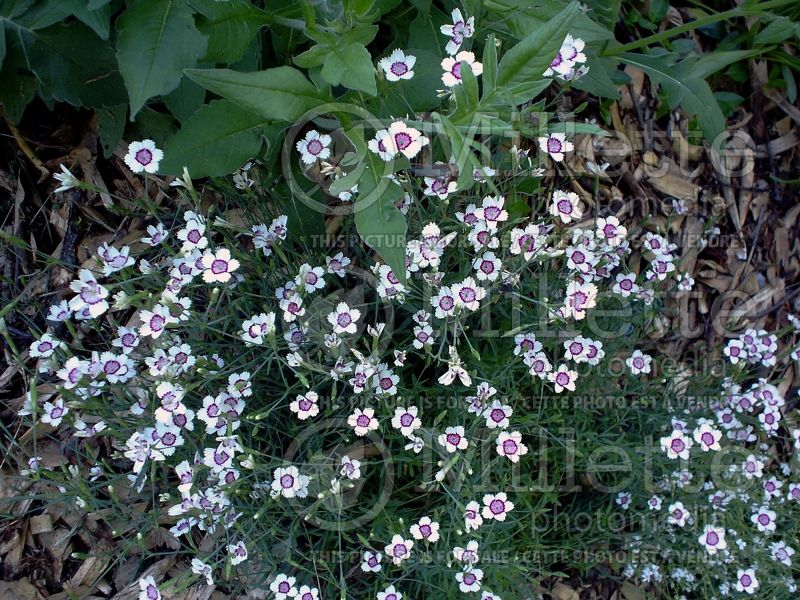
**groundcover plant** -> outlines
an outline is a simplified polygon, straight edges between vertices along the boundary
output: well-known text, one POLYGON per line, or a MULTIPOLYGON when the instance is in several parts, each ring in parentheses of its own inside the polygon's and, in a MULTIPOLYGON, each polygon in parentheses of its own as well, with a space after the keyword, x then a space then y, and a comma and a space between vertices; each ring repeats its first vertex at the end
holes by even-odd
MULTIPOLYGON (((124 532, 121 556, 139 558, 132 597, 149 600, 172 597, 198 582, 254 597, 306 599, 534 598, 544 580, 605 565, 610 576, 634 581, 651 595, 673 598, 794 597, 800 487, 797 466, 800 438, 783 374, 796 358, 800 317, 774 331, 748 329, 711 351, 719 368, 676 370, 648 342, 668 299, 692 292, 669 227, 647 227, 598 202, 562 168, 580 136, 602 136, 600 125, 560 113, 560 96, 576 88, 601 97, 621 79, 617 63, 636 64, 666 90, 670 106, 694 114, 709 146, 720 146, 725 119, 703 76, 742 57, 722 56, 712 65, 689 53, 637 53, 613 40, 616 6, 494 1, 433 6, 428 2, 283 3, 275 10, 244 1, 89 2, 88 7, 55 9, 53 2, 0 2, 6 63, 17 77, 1 99, 12 118, 36 95, 99 109, 103 142, 116 147, 126 118, 150 114, 126 141, 123 160, 143 197, 119 199, 61 166, 55 193, 106 194, 119 211, 146 224, 146 236, 101 244, 51 306, 28 349, 5 341, 30 380, 19 415, 31 432, 11 445, 28 453, 24 476, 37 482, 37 502, 66 503, 87 514, 105 516, 124 532), (72 88, 76 65, 58 75, 44 68, 43 48, 91 31, 110 44, 96 62, 120 65, 95 90, 72 88), (273 66, 261 71, 251 43, 265 24, 271 26, 273 66), (46 439, 64 440, 79 461, 54 465, 38 449, 46 439), (183 125, 174 135, 163 131, 153 98, 159 98, 183 125), (186 566, 167 577, 151 567, 166 554, 186 566), (146 192, 154 187, 175 201, 154 201, 146 192), (544 185, 544 174, 556 174, 557 187, 544 185)), ((765 7, 745 3, 742 14, 758 15, 765 7)), ((592 165, 596 186, 609 165, 592 165)))

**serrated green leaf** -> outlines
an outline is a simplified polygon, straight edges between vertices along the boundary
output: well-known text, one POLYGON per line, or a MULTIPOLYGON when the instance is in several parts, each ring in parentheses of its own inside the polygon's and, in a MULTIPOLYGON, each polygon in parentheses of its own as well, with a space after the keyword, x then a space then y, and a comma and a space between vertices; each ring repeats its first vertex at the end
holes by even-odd
POLYGON ((178 175, 185 165, 193 177, 219 176, 229 174, 258 153, 261 146, 261 130, 267 121, 264 117, 245 110, 227 100, 217 100, 201 108, 186 121, 178 133, 168 140, 164 148, 164 158, 159 169, 162 173, 178 175))
POLYGON ((536 81, 540 80, 560 48, 578 12, 578 4, 574 2, 569 5, 554 18, 537 26, 503 56, 499 64, 497 78, 497 86, 499 90, 510 89, 536 81))
POLYGON ((130 99, 132 120, 150 97, 169 93, 179 85, 184 69, 193 67, 206 51, 207 40, 195 27, 193 11, 183 0, 137 0, 130 4, 117 22, 119 37, 117 43, 117 57, 130 99))
POLYGON ((370 153, 367 157, 363 176, 359 181, 359 193, 354 207, 356 228, 362 240, 378 254, 393 271, 402 284, 406 282, 406 233, 407 225, 405 217, 394 203, 402 197, 402 189, 395 183, 383 177, 385 166, 379 159, 370 153))
POLYGON ((331 85, 341 85, 350 89, 362 91, 374 96, 377 92, 374 67, 371 56, 365 46, 359 43, 352 43, 345 46, 334 49, 326 58, 321 71, 322 77, 331 85))
POLYGON ((207 89, 233 102, 246 109, 270 119, 286 121, 293 121, 308 110, 325 102, 325 98, 313 84, 299 71, 291 67, 278 67, 273 69, 247 73, 238 72, 227 69, 189 69, 185 72, 191 79, 207 89))
POLYGON ((224 2, 213 0, 189 0, 201 16, 197 20, 197 29, 208 38, 208 46, 202 62, 233 64, 243 56, 260 29, 271 22, 272 18, 269 14, 253 5, 249 0, 228 0, 224 2))

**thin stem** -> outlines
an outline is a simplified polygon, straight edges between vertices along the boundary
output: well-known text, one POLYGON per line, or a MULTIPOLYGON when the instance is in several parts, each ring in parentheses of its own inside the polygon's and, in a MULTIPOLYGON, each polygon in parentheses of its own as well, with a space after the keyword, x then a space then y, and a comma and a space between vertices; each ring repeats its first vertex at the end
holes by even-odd
POLYGON ((641 39, 636 41, 609 49, 603 52, 603 56, 611 56, 648 46, 655 43, 662 42, 678 35, 718 22, 738 17, 760 15, 765 11, 792 4, 797 0, 772 0, 750 8, 738 8, 707 16, 685 24, 641 39))

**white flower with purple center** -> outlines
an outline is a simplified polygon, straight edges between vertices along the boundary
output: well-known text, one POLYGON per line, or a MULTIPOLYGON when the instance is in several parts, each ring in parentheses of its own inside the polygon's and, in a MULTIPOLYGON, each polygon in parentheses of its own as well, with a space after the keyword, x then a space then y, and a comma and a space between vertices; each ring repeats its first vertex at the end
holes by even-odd
POLYGON ((289 598, 294 598, 297 593, 297 588, 295 587, 296 579, 283 573, 278 573, 270 584, 270 589, 275 596, 275 600, 286 600, 289 598))
POLYGON ((491 231, 496 231, 499 225, 508 220, 508 212, 504 209, 505 199, 503 196, 487 196, 483 199, 481 208, 475 213, 479 218, 486 222, 491 231))
POLYGON ((368 433, 377 429, 379 424, 377 420, 374 416, 375 410, 370 407, 363 409, 357 409, 349 416, 347 421, 349 426, 353 428, 355 433, 359 437, 363 437, 368 433))
POLYGON ((438 443, 443 446, 448 453, 454 453, 458 450, 463 450, 468 447, 468 443, 463 426, 452 426, 446 428, 444 433, 441 434, 438 438, 438 443))
POLYGON ((87 269, 80 269, 78 280, 73 280, 70 284, 70 289, 78 295, 69 300, 69 309, 75 312, 79 312, 86 309, 92 318, 96 318, 105 313, 109 309, 109 304, 106 299, 108 296, 108 290, 98 283, 93 273, 87 269))
POLYGON ((483 572, 481 569, 469 567, 455 575, 455 579, 459 584, 460 591, 464 593, 475 592, 480 591, 481 581, 483 576, 483 572))
POLYGON ((326 257, 327 269, 328 273, 337 275, 339 277, 345 277, 346 273, 345 269, 351 264, 351 260, 341 252, 340 252, 332 257, 326 257))
POLYGON ((791 557, 795 554, 795 550, 783 541, 779 541, 771 544, 769 548, 772 559, 786 566, 792 566, 792 561, 791 557))
POLYGON ((476 272, 476 276, 479 281, 495 281, 499 277, 502 264, 501 260, 491 251, 487 251, 473 261, 473 268, 476 272))
POLYGON ((375 137, 368 142, 368 149, 379 156, 383 161, 387 162, 391 160, 396 156, 398 151, 396 147, 392 135, 386 129, 376 131, 375 137))
POLYGON ((455 57, 446 57, 441 62, 441 66, 443 70, 442 81, 445 86, 450 87, 462 84, 462 76, 461 71, 462 67, 462 63, 467 65, 470 70, 476 77, 482 74, 484 65, 476 60, 474 53, 467 51, 463 51, 458 53, 455 57))
POLYGON ((693 437, 695 441, 704 453, 711 450, 718 451, 722 448, 719 443, 722 437, 722 432, 721 432, 707 423, 704 423, 693 431, 693 437))
POLYGON ((274 336, 276 331, 275 320, 275 314, 271 312, 269 314, 261 313, 250 318, 242 323, 242 330, 241 339, 250 344, 259 345, 263 344, 265 336, 274 336))
POLYGON ((500 400, 494 400, 491 405, 486 408, 482 413, 482 415, 486 422, 486 426, 491 429, 506 429, 509 425, 509 420, 513 412, 511 407, 503 404, 500 400))
POLYGON ((290 295, 286 298, 281 300, 279 304, 281 309, 283 312, 283 318, 287 323, 291 323, 305 314, 305 309, 303 306, 303 299, 299 294, 290 292, 290 295))
POLYGON ((468 277, 460 283, 453 285, 452 292, 457 307, 463 307, 470 311, 476 311, 480 306, 480 302, 486 297, 486 290, 478 285, 473 277, 468 277))
POLYGON ((622 510, 627 510, 631 506, 632 502, 632 498, 631 493, 624 491, 618 493, 615 499, 616 504, 620 506, 622 510))
POLYGON ((391 421, 392 427, 399 430, 403 436, 408 437, 412 436, 414 432, 422 426, 421 421, 418 416, 418 408, 415 406, 409 406, 408 408, 402 407, 396 407, 394 415, 391 421))
POLYGON ((289 407, 291 412, 297 415, 297 418, 301 420, 306 420, 311 417, 316 417, 319 413, 319 407, 318 403, 319 397, 317 393, 313 391, 309 391, 304 394, 299 394, 289 407))
POLYGON ((295 278, 294 283, 296 287, 304 287, 306 293, 312 293, 319 289, 323 289, 325 285, 324 276, 324 269, 321 267, 313 267, 307 263, 303 263, 300 268, 298 274, 295 278))
POLYGON ((401 49, 396 49, 388 56, 378 61, 379 66, 383 69, 386 79, 391 82, 411 79, 414 74, 413 68, 416 61, 416 57, 412 55, 407 55, 401 49))
POLYGON ((442 25, 440 28, 441 33, 451 38, 446 45, 445 49, 448 54, 453 55, 458 51, 464 40, 472 37, 474 33, 474 17, 464 18, 459 8, 454 8, 451 14, 453 24, 442 25))
POLYGON ((63 322, 69 319, 72 313, 66 300, 62 300, 57 304, 50 306, 48 311, 47 320, 53 322, 63 322))
POLYGON ((638 293, 640 288, 636 283, 636 275, 632 273, 626 274, 620 273, 616 275, 616 281, 612 289, 612 292, 626 298, 638 293))
POLYGON ((296 143, 296 150, 300 153, 302 162, 307 165, 311 165, 318 159, 324 160, 329 158, 331 154, 330 145, 332 140, 330 136, 326 134, 321 134, 315 130, 310 130, 303 139, 296 143))
POLYGON ((625 239, 627 235, 627 228, 621 225, 619 219, 613 216, 605 218, 599 218, 596 223, 596 230, 598 237, 604 239, 608 245, 615 247, 619 246, 625 239))
POLYGON ((566 134, 562 133, 552 133, 547 136, 538 138, 539 147, 542 151, 547 153, 554 161, 559 162, 564 160, 566 152, 570 152, 574 150, 574 146, 572 142, 566 140, 566 134))
POLYGON ((584 40, 572 37, 569 33, 563 42, 560 49, 543 75, 544 77, 548 77, 558 75, 566 79, 574 78, 574 72, 578 64, 582 64, 586 62, 586 57, 583 51, 585 44, 584 40))
POLYGON ((389 127, 388 132, 392 141, 393 147, 407 158, 412 159, 421 151, 422 147, 427 146, 430 140, 418 130, 405 124, 403 121, 394 121, 389 127))
POLYGON ((181 250, 185 255, 193 250, 202 250, 206 248, 208 244, 208 240, 205 236, 205 223, 194 219, 189 219, 181 229, 177 232, 176 237, 183 243, 181 250))
POLYGON ((566 365, 560 365, 556 371, 549 373, 547 377, 549 381, 553 383, 554 387, 556 393, 562 393, 564 390, 575 391, 575 383, 578 377, 577 372, 569 369, 566 365))
POLYGON ((56 427, 60 424, 63 418, 69 411, 62 398, 58 398, 53 402, 45 402, 42 408, 42 414, 40 418, 40 422, 56 427))
POLYGON ((397 591, 394 585, 390 585, 383 591, 378 593, 376 597, 377 600, 402 600, 403 596, 399 591, 397 591))
POLYGON ((759 587, 759 583, 756 577, 754 568, 750 568, 746 569, 737 569, 737 580, 735 588, 739 592, 743 592, 750 595, 754 594, 759 587))
POLYGON ((410 532, 415 540, 424 540, 432 543, 438 541, 439 537, 439 523, 434 521, 429 516, 424 516, 416 523, 410 527, 410 532))
POLYGON ((303 498, 307 496, 307 488, 309 481, 309 477, 300 474, 296 466, 276 468, 273 473, 273 481, 271 485, 272 492, 275 496, 280 495, 286 498, 292 498, 296 497, 303 498))
POLYGON ((157 338, 165 331, 167 326, 179 322, 172 315, 168 307, 157 303, 152 310, 141 310, 139 317, 142 323, 139 328, 139 335, 143 337, 150 337, 157 338))
POLYGON ((304 585, 299 588, 295 600, 318 600, 319 596, 319 592, 317 588, 304 585))
POLYGON ((63 367, 55 373, 64 383, 61 385, 66 389, 71 389, 78 385, 83 376, 89 373, 89 363, 73 356, 67 360, 63 367))
POLYGON ((775 511, 771 510, 766 506, 762 506, 751 515, 751 521, 756 527, 759 532, 769 534, 773 533, 776 529, 776 521, 777 515, 775 511))
POLYGON ((665 451, 668 458, 673 459, 681 458, 685 460, 689 458, 689 451, 693 444, 692 439, 685 435, 683 431, 675 428, 671 434, 660 439, 660 445, 665 451))
POLYGON ((164 155, 162 150, 158 149, 153 141, 149 139, 144 139, 146 140, 131 142, 128 147, 128 151, 123 160, 133 173, 140 173, 145 172, 150 174, 155 173, 158 169, 159 164, 164 155))
POLYGON ((327 315, 327 320, 333 327, 334 334, 354 334, 357 330, 357 322, 361 315, 361 313, 358 309, 350 308, 345 302, 341 302, 336 306, 335 310, 327 315))
POLYGON ((51 334, 45 333, 37 340, 32 343, 29 350, 29 356, 33 358, 48 358, 53 355, 56 349, 63 346, 63 342, 53 337, 51 334))
MULTIPOLYGON (((466 547, 461 547, 457 546, 452 549, 452 553, 455 560, 465 565, 470 566, 478 563, 479 559, 479 543, 475 540, 470 540, 466 545, 466 547)), ((477 502, 472 501, 467 504, 468 509, 479 511, 480 507, 477 502)))
POLYGON ((365 551, 362 558, 361 569, 364 572, 378 572, 382 569, 381 562, 383 556, 381 552, 365 551))
POLYGON ((231 560, 231 564, 235 566, 247 560, 248 556, 248 552, 244 542, 239 540, 236 544, 229 544, 227 548, 231 560))
POLYGON ((449 287, 444 286, 439 289, 437 294, 431 298, 430 303, 435 308, 434 313, 436 317, 441 319, 454 314, 456 306, 456 300, 455 295, 449 287))
POLYGON ((443 200, 453 193, 457 190, 457 182, 452 180, 445 181, 437 177, 424 177, 423 181, 427 187, 423 190, 424 196, 437 197, 443 200))
POLYGON ((414 338, 412 344, 414 348, 421 349, 426 346, 430 348, 435 338, 432 327, 427 323, 421 326, 415 326, 413 330, 414 338))
POLYGON ((139 579, 138 584, 141 590, 138 597, 138 600, 162 600, 162 596, 152 575, 139 579))
POLYGON ((496 450, 499 455, 507 458, 514 463, 518 462, 520 457, 526 455, 528 451, 527 446, 521 442, 522 437, 520 432, 501 432, 498 436, 496 442, 496 450))
POLYGON ((384 553, 389 557, 395 565, 400 565, 402 562, 410 557, 410 553, 414 545, 414 541, 405 539, 399 534, 395 534, 392 538, 390 543, 384 547, 384 553))
POLYGON ((690 518, 690 513, 685 507, 682 502, 675 502, 668 507, 668 517, 667 519, 668 523, 682 527, 684 527, 690 518))
POLYGON ((489 520, 493 519, 501 522, 505 521, 507 514, 513 510, 514 504, 507 499, 507 495, 503 491, 496 494, 488 494, 484 495, 482 500, 483 504, 482 514, 483 518, 489 520))
POLYGON ((651 372, 652 357, 643 353, 639 350, 635 350, 625 362, 633 375, 646 374, 651 372))
POLYGON ((223 283, 230 281, 232 273, 238 269, 240 265, 239 261, 231 257, 231 252, 226 248, 222 248, 214 252, 206 251, 202 258, 203 272, 203 280, 207 283, 212 283, 216 282, 223 283))
POLYGON ((582 211, 580 207, 580 198, 576 193, 559 190, 553 191, 550 209, 550 214, 560 219, 562 223, 567 224, 577 220, 582 216, 582 211))
POLYGON ((341 458, 340 476, 351 480, 355 480, 361 477, 361 472, 360 470, 361 462, 355 459, 352 459, 346 455, 341 458))
POLYGON ((483 519, 480 513, 480 506, 477 501, 470 501, 465 507, 464 513, 465 527, 466 531, 477 530, 483 523, 483 519))
POLYGON ((742 471, 747 479, 760 478, 763 476, 763 469, 765 465, 763 461, 759 460, 756 456, 750 454, 742 465, 742 471))
POLYGON ((538 377, 543 380, 549 377, 552 372, 552 366, 545 353, 540 351, 538 352, 531 351, 526 353, 523 358, 524 362, 529 369, 530 374, 538 377))
POLYGON ((112 274, 134 264, 135 260, 129 256, 130 252, 130 247, 126 245, 118 248, 105 243, 98 248, 98 254, 102 261, 102 269, 103 275, 107 276, 112 274))

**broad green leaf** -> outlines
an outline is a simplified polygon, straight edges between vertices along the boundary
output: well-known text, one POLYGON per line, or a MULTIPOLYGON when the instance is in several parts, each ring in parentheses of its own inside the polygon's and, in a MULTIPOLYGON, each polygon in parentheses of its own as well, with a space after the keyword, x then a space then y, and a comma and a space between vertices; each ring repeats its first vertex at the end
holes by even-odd
POLYGON ((232 64, 242 57, 261 28, 269 23, 272 19, 269 14, 253 5, 249 0, 228 0, 224 2, 213 0, 189 0, 201 16, 197 19, 197 27, 200 32, 208 37, 208 46, 202 63, 221 63, 232 64))
POLYGON ((112 0, 88 0, 87 7, 90 10, 96 10, 105 6, 106 6, 112 2, 112 0))
POLYGON ((540 80, 560 48, 578 11, 578 4, 574 1, 553 19, 537 26, 503 56, 499 64, 497 78, 497 86, 500 91, 540 80))
POLYGON ((113 50, 109 43, 102 40, 83 23, 74 22, 68 25, 59 24, 41 30, 26 32, 18 32, 29 61, 29 68, 35 73, 40 85, 40 93, 44 98, 67 102, 79 106, 103 106, 124 103, 125 97, 113 50))
POLYGON ((109 38, 110 30, 110 24, 112 13, 112 5, 110 4, 95 9, 89 8, 85 0, 61 0, 61 4, 74 16, 82 22, 94 30, 98 36, 105 40, 109 38))
POLYGON ((193 11, 183 0, 134 0, 117 22, 119 37, 117 43, 117 55, 121 72, 128 90, 132 120, 150 97, 169 93, 179 85, 184 69, 193 67, 206 51, 207 40, 195 27, 193 11))
POLYGON ((321 66, 324 64, 326 58, 331 51, 327 45, 322 44, 318 44, 294 57, 293 62, 299 67, 306 69, 321 66))
POLYGON ((594 51, 587 49, 585 53, 587 57, 587 63, 590 67, 587 73, 570 83, 575 88, 586 91, 593 95, 615 99, 619 98, 619 86, 611 77, 623 72, 617 70, 618 61, 613 58, 599 57, 594 51))
POLYGON ((623 62, 642 69, 656 84, 661 86, 667 96, 670 108, 682 107, 687 113, 696 117, 706 139, 710 142, 715 142, 720 134, 724 132, 726 125, 725 118, 707 82, 693 75, 692 62, 675 63, 672 56, 651 56, 629 53, 624 53, 618 56, 623 62))
POLYGON ((795 21, 786 17, 774 17, 766 27, 757 33, 754 39, 755 44, 759 45, 780 44, 797 35, 796 25, 795 21))
POLYGON ((693 63, 691 70, 692 76, 697 78, 704 79, 710 76, 724 68, 734 63, 745 60, 764 52, 767 48, 732 51, 721 51, 709 52, 702 55, 693 63))
POLYGON ((9 35, 7 40, 6 55, 0 75, 0 101, 13 123, 18 123, 22 117, 25 109, 36 93, 37 82, 34 76, 28 72, 28 62, 21 41, 15 36, 9 35))
POLYGON ((403 284, 406 280, 406 233, 407 225, 405 217, 394 203, 402 197, 403 191, 397 184, 383 177, 384 164, 370 152, 366 158, 364 173, 359 183, 359 192, 354 207, 354 215, 357 231, 364 242, 379 254, 385 263, 392 268, 395 275, 403 284))
POLYGON ((325 99, 316 87, 299 71, 291 67, 278 67, 273 69, 247 73, 238 72, 227 69, 189 69, 185 72, 190 78, 208 90, 232 101, 242 107, 270 119, 286 121, 293 121, 308 110, 323 103, 325 99))
POLYGON ((354 43, 341 47, 337 47, 330 52, 324 62, 321 73, 326 82, 334 86, 341 85, 350 89, 366 92, 373 96, 377 93, 374 68, 371 56, 365 46, 359 43, 354 43))
POLYGON ((164 103, 170 111, 179 121, 184 122, 202 106, 205 100, 206 90, 202 87, 187 77, 184 77, 178 87, 163 98, 164 103))
POLYGON ((217 100, 201 108, 186 121, 178 133, 168 140, 164 148, 164 159, 160 166, 160 172, 177 175, 181 173, 185 165, 193 177, 220 176, 233 172, 249 159, 257 154, 261 146, 261 130, 267 121, 264 117, 245 110, 227 100, 217 100))
POLYGON ((98 137, 101 143, 103 156, 107 158, 111 156, 122 138, 126 122, 128 108, 127 104, 117 105, 96 109, 98 137))

